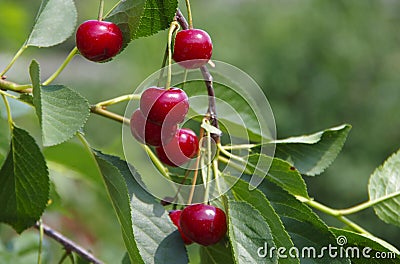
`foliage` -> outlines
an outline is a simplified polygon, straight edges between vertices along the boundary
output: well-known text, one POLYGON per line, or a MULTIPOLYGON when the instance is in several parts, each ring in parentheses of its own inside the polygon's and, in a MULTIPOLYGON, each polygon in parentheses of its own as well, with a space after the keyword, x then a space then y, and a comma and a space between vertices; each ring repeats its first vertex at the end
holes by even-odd
MULTIPOLYGON (((398 151, 371 175, 369 187, 369 200, 359 205, 343 210, 332 209, 310 198, 303 176, 312 176, 322 173, 336 158, 342 149, 351 127, 346 124, 321 131, 313 134, 276 140, 261 144, 257 129, 253 127, 257 123, 256 116, 247 113, 247 106, 238 95, 231 94, 229 100, 241 111, 246 112, 246 119, 250 126, 252 144, 246 146, 217 144, 218 151, 213 164, 213 178, 234 186, 225 194, 213 201, 205 200, 225 210, 228 222, 228 237, 210 247, 199 246, 199 251, 196 255, 184 245, 176 228, 169 219, 167 211, 177 205, 162 206, 159 200, 143 189, 142 175, 138 174, 133 165, 116 156, 92 148, 81 131, 91 112, 124 123, 124 118, 105 109, 123 100, 119 97, 90 106, 86 98, 67 86, 50 84, 70 61, 68 57, 56 75, 42 82, 39 63, 34 59, 29 66, 31 84, 20 85, 4 79, 0 81, 0 93, 3 99, 8 119, 6 125, 0 127, 1 137, 8 138, 7 128, 10 136, 7 153, 0 152, 2 164, 0 171, 0 203, 4 205, 0 215, 0 221, 9 224, 19 233, 35 225, 45 210, 57 196, 55 185, 49 178, 48 164, 57 163, 83 174, 87 173, 90 182, 100 182, 96 177, 100 176, 119 223, 127 253, 122 263, 188 263, 194 254, 203 263, 269 263, 376 263, 371 259, 358 259, 353 256, 345 255, 332 257, 326 254, 321 257, 299 255, 288 257, 283 256, 292 248, 302 249, 312 247, 320 254, 328 245, 352 247, 361 251, 369 247, 372 253, 392 253, 390 263, 400 263, 399 251, 387 242, 374 236, 345 216, 373 207, 378 217, 390 224, 399 225, 398 204, 400 193, 398 189, 400 156, 398 151), (42 142, 38 144, 30 133, 15 125, 8 99, 24 102, 31 105, 36 113, 41 129, 42 142), (52 149, 39 147, 55 146, 70 152, 68 145, 73 137, 78 138, 91 158, 90 164, 75 163, 52 154, 52 149), (318 217, 311 208, 334 217, 346 224, 344 228, 330 226, 318 217), (264 144, 276 146, 276 157, 267 156, 259 150, 264 144), (238 179, 229 173, 221 173, 217 166, 229 168, 228 172, 239 169, 242 178, 238 179), (234 146, 248 151, 246 155, 238 156, 233 152, 234 146), (263 181, 254 189, 250 176, 255 176, 263 181), (274 247, 276 251, 265 250, 266 256, 259 256, 263 246, 274 247), (271 167, 259 167, 260 162, 271 167), (19 98, 13 92, 23 93, 19 98)), ((120 26, 124 34, 124 46, 139 38, 152 35, 167 28, 173 20, 178 3, 174 1, 152 0, 127 0, 119 2, 106 18, 120 26)), ((63 42, 72 34, 75 27, 76 11, 72 1, 43 0, 32 30, 24 45, 1 75, 5 73, 28 46, 48 47, 63 42), (58 34, 48 34, 51 30, 58 34)), ((9 253, 0 246, 0 260, 13 261, 19 249, 9 253)), ((220 132, 218 128, 203 123, 201 127, 206 134, 220 132)), ((153 159, 159 170, 169 177, 169 171, 158 161, 153 159)), ((183 177, 178 170, 173 179, 180 181, 183 177)), ((184 89, 190 89, 195 83, 185 83, 184 89)), ((84 154, 72 147, 78 158, 84 154)), ((238 125, 237 120, 232 119, 225 122, 238 125)), ((195 93, 206 94, 206 90, 197 89, 195 93)), ((217 83, 214 88, 220 88, 219 93, 224 87, 217 83)), ((207 186, 207 177, 203 177, 203 184, 207 186)), ((196 125, 200 125, 199 120, 194 120, 196 125)), ((207 173, 212 174, 209 166, 207 173)), ((211 152, 211 145, 206 151, 211 152)))

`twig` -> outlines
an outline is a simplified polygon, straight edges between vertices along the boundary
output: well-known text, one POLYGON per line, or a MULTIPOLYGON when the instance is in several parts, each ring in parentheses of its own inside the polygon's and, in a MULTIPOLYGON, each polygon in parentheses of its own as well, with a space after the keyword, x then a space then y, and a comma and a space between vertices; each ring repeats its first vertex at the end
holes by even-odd
MULTIPOLYGON (((205 83, 208 92, 209 100, 208 114, 210 118, 210 122, 214 127, 219 128, 217 115, 216 112, 216 107, 215 94, 213 86, 213 78, 208 69, 204 64, 200 69, 202 73, 205 83)), ((181 25, 182 29, 188 29, 189 25, 185 18, 179 9, 178 9, 175 16, 177 21, 181 25)), ((212 138, 214 139, 216 143, 220 143, 220 139, 219 135, 215 134, 211 134, 212 138)))
MULTIPOLYGON (((67 238, 60 233, 54 230, 50 227, 42 223, 42 226, 44 234, 49 237, 60 243, 64 247, 67 252, 74 252, 83 258, 91 263, 98 264, 103 264, 103 262, 102 261, 98 259, 89 252, 81 247, 71 240, 67 238)), ((34 227, 39 230, 40 230, 40 224, 36 223, 34 227)))

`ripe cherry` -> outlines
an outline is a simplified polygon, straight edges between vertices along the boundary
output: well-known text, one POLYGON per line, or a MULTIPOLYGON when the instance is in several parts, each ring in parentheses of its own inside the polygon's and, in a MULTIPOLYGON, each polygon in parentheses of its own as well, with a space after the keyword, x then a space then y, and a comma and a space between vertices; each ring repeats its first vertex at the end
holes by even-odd
POLYGON ((207 32, 200 29, 186 29, 188 30, 183 30, 177 33, 175 40, 174 48, 173 59, 183 67, 190 69, 198 68, 207 63, 211 57, 213 48, 211 39, 207 32))
POLYGON ((193 243, 193 241, 192 241, 183 234, 179 223, 180 218, 182 211, 183 210, 174 210, 169 212, 169 216, 174 225, 177 226, 179 232, 185 244, 188 245, 193 243))
POLYGON ((168 143, 172 140, 176 133, 177 129, 177 125, 169 126, 163 126, 153 123, 145 118, 140 109, 137 109, 132 115, 130 123, 131 130, 132 134, 139 142, 154 146, 160 146, 168 143))
POLYGON ((182 89, 176 88, 171 88, 167 90, 162 88, 156 87, 150 87, 143 92, 141 96, 140 103, 140 108, 145 117, 152 122, 160 124, 173 125, 183 122, 189 108, 189 104, 187 95, 182 89))
POLYGON ((163 163, 167 165, 176 167, 181 165, 185 163, 196 156, 198 152, 199 147, 199 143, 196 134, 192 130, 183 128, 185 129, 178 129, 173 139, 167 144, 156 148, 156 153, 158 157, 163 163))
POLYGON ((179 223, 182 231, 185 236, 194 242, 204 246, 212 245, 217 243, 225 236, 227 229, 226 215, 225 215, 224 211, 218 208, 211 205, 199 204, 195 204, 189 206, 182 210, 179 223))
POLYGON ((121 31, 119 27, 115 24, 111 22, 94 20, 88 20, 81 24, 78 28, 76 34, 76 44, 79 51, 82 55, 89 60, 97 62, 104 61, 109 59, 116 55, 121 49, 123 42, 123 36, 121 31))

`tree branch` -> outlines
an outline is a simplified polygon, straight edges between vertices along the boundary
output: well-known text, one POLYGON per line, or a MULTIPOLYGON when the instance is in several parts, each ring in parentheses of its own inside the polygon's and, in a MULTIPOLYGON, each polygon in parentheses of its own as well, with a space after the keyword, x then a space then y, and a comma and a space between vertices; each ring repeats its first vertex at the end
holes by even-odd
MULTIPOLYGON (((208 92, 209 100, 208 114, 210 118, 210 122, 214 127, 219 128, 218 120, 216 110, 216 105, 215 94, 213 86, 213 78, 208 69, 207 66, 203 65, 200 69, 202 73, 205 83, 208 92)), ((177 9, 176 15, 176 19, 183 29, 189 29, 189 25, 185 18, 179 9, 177 9)), ((216 143, 220 143, 220 139, 219 135, 215 134, 211 134, 212 138, 214 139, 216 143)))
MULTIPOLYGON (((59 243, 69 252, 74 252, 76 253, 84 259, 92 263, 97 264, 103 264, 103 262, 98 259, 89 252, 81 247, 71 240, 67 238, 60 233, 54 230, 50 227, 42 223, 42 226, 44 234, 49 237, 53 239, 59 243)), ((33 226, 37 229, 40 230, 40 224, 38 222, 33 226)))

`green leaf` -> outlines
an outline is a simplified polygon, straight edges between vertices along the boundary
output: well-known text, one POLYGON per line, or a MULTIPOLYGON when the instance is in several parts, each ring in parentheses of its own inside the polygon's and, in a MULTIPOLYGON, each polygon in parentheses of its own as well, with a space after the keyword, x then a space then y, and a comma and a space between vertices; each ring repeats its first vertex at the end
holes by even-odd
POLYGON ((383 199, 387 197, 392 197, 389 199, 387 199, 380 203, 375 205, 374 208, 375 212, 378 216, 381 219, 387 223, 395 225, 400 226, 400 217, 399 213, 400 209, 400 150, 386 160, 384 164, 376 169, 369 179, 369 183, 368 187, 370 200, 383 199))
POLYGON ((26 42, 26 46, 49 47, 61 43, 71 36, 75 28, 77 20, 77 12, 73 0, 42 0, 42 2, 32 30, 26 42))
POLYGON ((399 263, 400 259, 400 252, 395 248, 391 245, 384 241, 380 240, 380 239, 370 235, 364 235, 341 229, 333 228, 328 228, 333 232, 337 238, 346 243, 342 246, 345 251, 345 253, 352 261, 352 263, 367 264, 379 264, 383 262, 386 263, 399 263), (381 256, 385 256, 381 254, 385 254, 386 258, 378 258, 381 256))
POLYGON ((236 264, 237 263, 261 263, 277 263, 276 254, 275 252, 272 256, 268 256, 264 259, 257 255, 257 249, 267 243, 268 247, 275 247, 270 228, 264 218, 258 210, 246 202, 228 200, 229 236, 233 251, 236 264))
POLYGON ((169 27, 175 14, 178 4, 176 0, 128 0, 124 1, 121 1, 117 7, 104 19, 110 21, 118 25, 122 32, 124 40, 123 47, 126 47, 129 42, 140 37, 149 36, 169 27))
MULTIPOLYGON (((336 247, 336 239, 322 220, 307 206, 296 199, 291 195, 276 185, 265 180, 258 188, 264 193, 271 203, 277 213, 280 217, 296 248, 300 250, 312 248, 314 248, 317 255, 320 253, 322 248, 331 245, 336 247)), ((331 259, 328 254, 324 254, 324 256, 319 258, 308 258, 307 252, 303 257, 300 253, 300 263, 351 263, 346 259, 331 259)), ((290 256, 287 248, 286 255, 290 256)))
POLYGON ((305 197, 309 197, 308 196, 306 185, 303 179, 298 171, 291 165, 287 162, 283 160, 276 158, 272 158, 266 155, 260 154, 255 154, 248 156, 248 160, 247 167, 253 174, 252 182, 255 177, 261 179, 265 178, 281 187, 293 195, 297 195, 305 197), (268 168, 263 168, 262 164, 272 164, 267 172, 266 169, 268 168))
POLYGON ((132 263, 166 263, 188 263, 188 257, 182 240, 176 228, 169 219, 168 214, 155 198, 145 191, 136 181, 130 171, 127 163, 114 156, 106 155, 96 151, 96 159, 98 163, 119 220, 121 224, 122 232, 127 249, 132 263))
POLYGON ((47 167, 43 156, 34 139, 24 130, 17 127, 13 127, 10 148, 8 155, 0 171, 0 203, 3 207, 0 211, 0 221, 9 224, 19 233, 32 226, 40 217, 46 207, 49 195, 49 180, 47 167))
POLYGON ((33 88, 33 102, 41 125, 42 131, 43 144, 46 146, 50 146, 59 144, 73 137, 77 131, 83 127, 90 113, 89 110, 89 105, 86 99, 76 92, 62 85, 58 85, 40 86, 40 70, 39 65, 34 59, 30 66, 30 72, 33 88))
POLYGON ((218 264, 222 263, 227 264, 233 264, 235 263, 233 259, 232 253, 232 249, 229 241, 227 239, 222 242, 221 242, 207 247, 203 246, 200 247, 200 256, 201 262, 199 263, 208 264, 218 264))
MULTIPOLYGON (((250 204, 261 213, 271 230, 272 236, 276 247, 282 247, 289 248, 293 246, 293 242, 291 240, 289 235, 286 231, 279 217, 276 213, 272 206, 265 196, 260 190, 256 189, 249 191, 249 184, 244 181, 239 179, 236 183, 231 190, 236 200, 240 201, 244 201, 250 204)), ((285 259, 279 259, 279 263, 299 263, 298 258, 287 258, 285 259)), ((236 178, 227 176, 224 175, 224 180, 229 182, 237 180, 236 178)))
POLYGON ((345 142, 351 127, 350 125, 343 125, 332 128, 309 135, 302 136, 273 141, 272 143, 276 143, 276 149, 275 156, 285 160, 294 165, 299 172, 305 175, 314 176, 321 173, 334 161, 341 150, 345 142))

